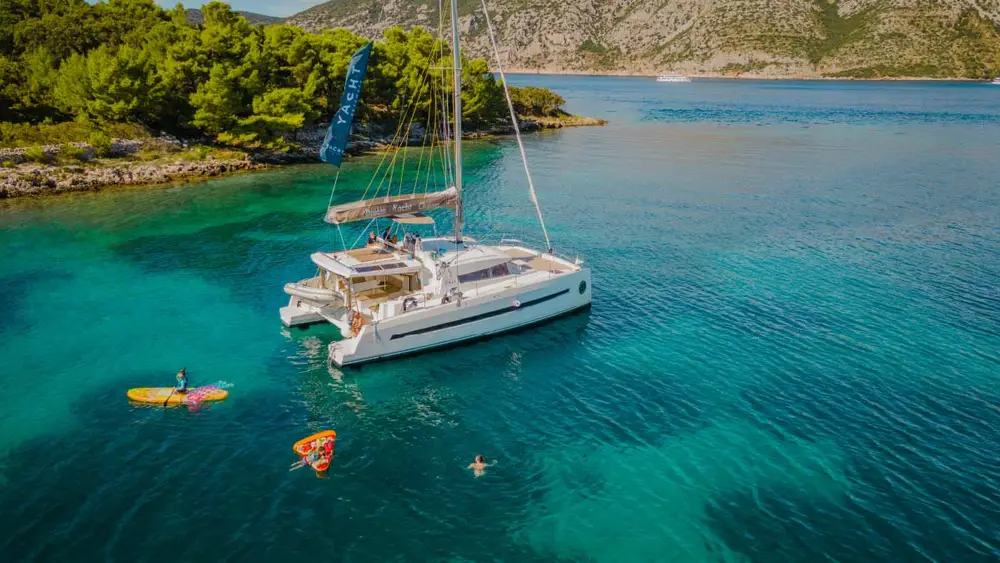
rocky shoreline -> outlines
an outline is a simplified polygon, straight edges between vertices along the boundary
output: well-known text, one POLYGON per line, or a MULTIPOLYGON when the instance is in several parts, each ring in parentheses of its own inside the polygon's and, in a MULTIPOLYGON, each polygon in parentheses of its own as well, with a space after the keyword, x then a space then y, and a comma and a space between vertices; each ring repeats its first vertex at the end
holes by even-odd
POLYGON ((209 178, 230 173, 265 169, 272 165, 253 161, 248 158, 243 160, 223 160, 207 159, 203 161, 161 163, 124 163, 120 165, 95 168, 87 168, 80 166, 24 166, 0 172, 0 199, 18 197, 56 194, 68 192, 93 191, 113 186, 153 185, 193 178, 209 178))
MULTIPOLYGON (((72 148, 80 153, 81 163, 66 165, 50 165, 28 162, 25 149, 0 148, 0 160, 6 164, 0 171, 0 199, 50 195, 70 192, 95 191, 109 187, 153 185, 185 180, 212 178, 227 174, 262 170, 285 165, 319 162, 317 147, 322 141, 326 129, 320 127, 296 134, 294 141, 307 148, 286 152, 257 151, 241 153, 235 158, 219 158, 210 155, 201 160, 180 160, 169 156, 187 147, 186 143, 170 138, 159 138, 147 140, 113 140, 111 155, 125 158, 151 146, 163 152, 164 159, 150 162, 122 161, 114 158, 99 161, 97 165, 86 162, 96 159, 94 149, 85 143, 71 143, 72 148)), ((385 149, 393 142, 384 125, 359 125, 347 152, 354 155, 385 149)), ((524 119, 519 122, 522 132, 569 127, 606 124, 603 120, 569 116, 565 118, 524 119)), ((513 129, 508 123, 493 127, 467 132, 464 138, 477 139, 513 134, 513 129)), ((415 123, 405 144, 418 146, 424 142, 425 132, 415 123)), ((56 159, 65 146, 51 145, 40 147, 47 158, 56 159)))

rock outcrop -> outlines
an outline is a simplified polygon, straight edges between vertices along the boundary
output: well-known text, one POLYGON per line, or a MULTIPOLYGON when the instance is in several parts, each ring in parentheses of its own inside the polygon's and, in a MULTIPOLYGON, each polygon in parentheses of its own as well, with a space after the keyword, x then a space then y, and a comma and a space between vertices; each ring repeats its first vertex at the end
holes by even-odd
POLYGON ((128 163, 103 167, 63 166, 22 166, 0 169, 0 199, 26 196, 51 194, 74 191, 91 191, 113 186, 160 184, 184 179, 213 177, 234 172, 265 169, 268 164, 250 159, 236 160, 217 160, 210 158, 202 161, 141 164, 128 163))
MULTIPOLYGON (((83 160, 91 160, 97 156, 96 151, 89 143, 81 142, 75 142, 62 145, 42 145, 38 147, 46 159, 54 159, 60 156, 68 144, 81 153, 79 157, 83 160)), ((129 155, 139 151, 147 142, 139 139, 116 139, 112 140, 109 156, 121 157, 129 155)), ((0 162, 17 165, 29 161, 28 154, 30 148, 0 148, 0 162)), ((176 141, 161 141, 157 142, 178 142, 176 141)))

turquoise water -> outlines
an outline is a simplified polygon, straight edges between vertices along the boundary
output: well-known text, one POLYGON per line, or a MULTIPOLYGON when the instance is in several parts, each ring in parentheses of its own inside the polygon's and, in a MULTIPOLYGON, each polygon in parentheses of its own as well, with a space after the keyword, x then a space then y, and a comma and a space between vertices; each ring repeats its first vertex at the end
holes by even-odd
MULTIPOLYGON (((0 549, 2 561, 271 561, 301 558, 350 561, 994 561, 999 559, 1000 435, 1000 91, 976 84, 733 82, 670 84, 622 78, 518 77, 563 92, 571 112, 610 118, 610 125, 536 134, 525 142, 555 246, 593 267, 593 309, 534 329, 440 352, 343 371, 326 366, 324 345, 336 336, 331 328, 282 329, 277 316, 284 283, 311 274, 309 252, 340 245, 336 233, 321 222, 333 169, 314 166, 152 189, 112 191, 0 204, 0 382, 7 393, 0 414, 0 549), (123 392, 133 386, 170 385, 182 365, 196 383, 232 382, 230 399, 200 411, 129 407, 123 392), (293 441, 331 426, 340 434, 328 478, 289 469, 293 441), (497 462, 478 480, 465 467, 478 452, 497 462)), ((468 222, 471 232, 539 238, 514 142, 507 140, 469 144, 468 222)), ((378 156, 351 160, 341 176, 338 201, 362 193, 378 156)))

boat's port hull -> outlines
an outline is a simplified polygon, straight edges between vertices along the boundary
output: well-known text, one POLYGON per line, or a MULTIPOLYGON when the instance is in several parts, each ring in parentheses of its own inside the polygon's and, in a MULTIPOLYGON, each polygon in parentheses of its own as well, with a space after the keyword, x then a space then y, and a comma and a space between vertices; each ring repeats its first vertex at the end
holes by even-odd
POLYGON ((279 313, 281 321, 286 327, 302 326, 322 322, 327 322, 316 306, 305 301, 298 297, 293 296, 290 300, 289 305, 280 309, 279 313))
POLYGON ((514 330, 555 318, 589 306, 591 301, 590 269, 582 268, 575 272, 564 274, 542 283, 534 283, 527 287, 512 287, 499 292, 448 304, 444 310, 435 307, 405 315, 378 324, 377 328, 368 325, 357 337, 331 343, 329 347, 330 361, 340 367, 387 359, 453 345, 514 330))

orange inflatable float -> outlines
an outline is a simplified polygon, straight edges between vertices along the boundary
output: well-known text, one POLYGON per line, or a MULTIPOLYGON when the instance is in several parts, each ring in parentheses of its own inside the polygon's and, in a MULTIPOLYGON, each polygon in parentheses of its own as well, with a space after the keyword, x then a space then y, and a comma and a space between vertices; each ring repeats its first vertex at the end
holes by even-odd
POLYGON ((333 455, 333 448, 337 433, 333 430, 327 430, 309 436, 300 440, 293 445, 293 451, 301 457, 303 462, 309 465, 318 472, 326 471, 329 467, 331 463, 333 455))

